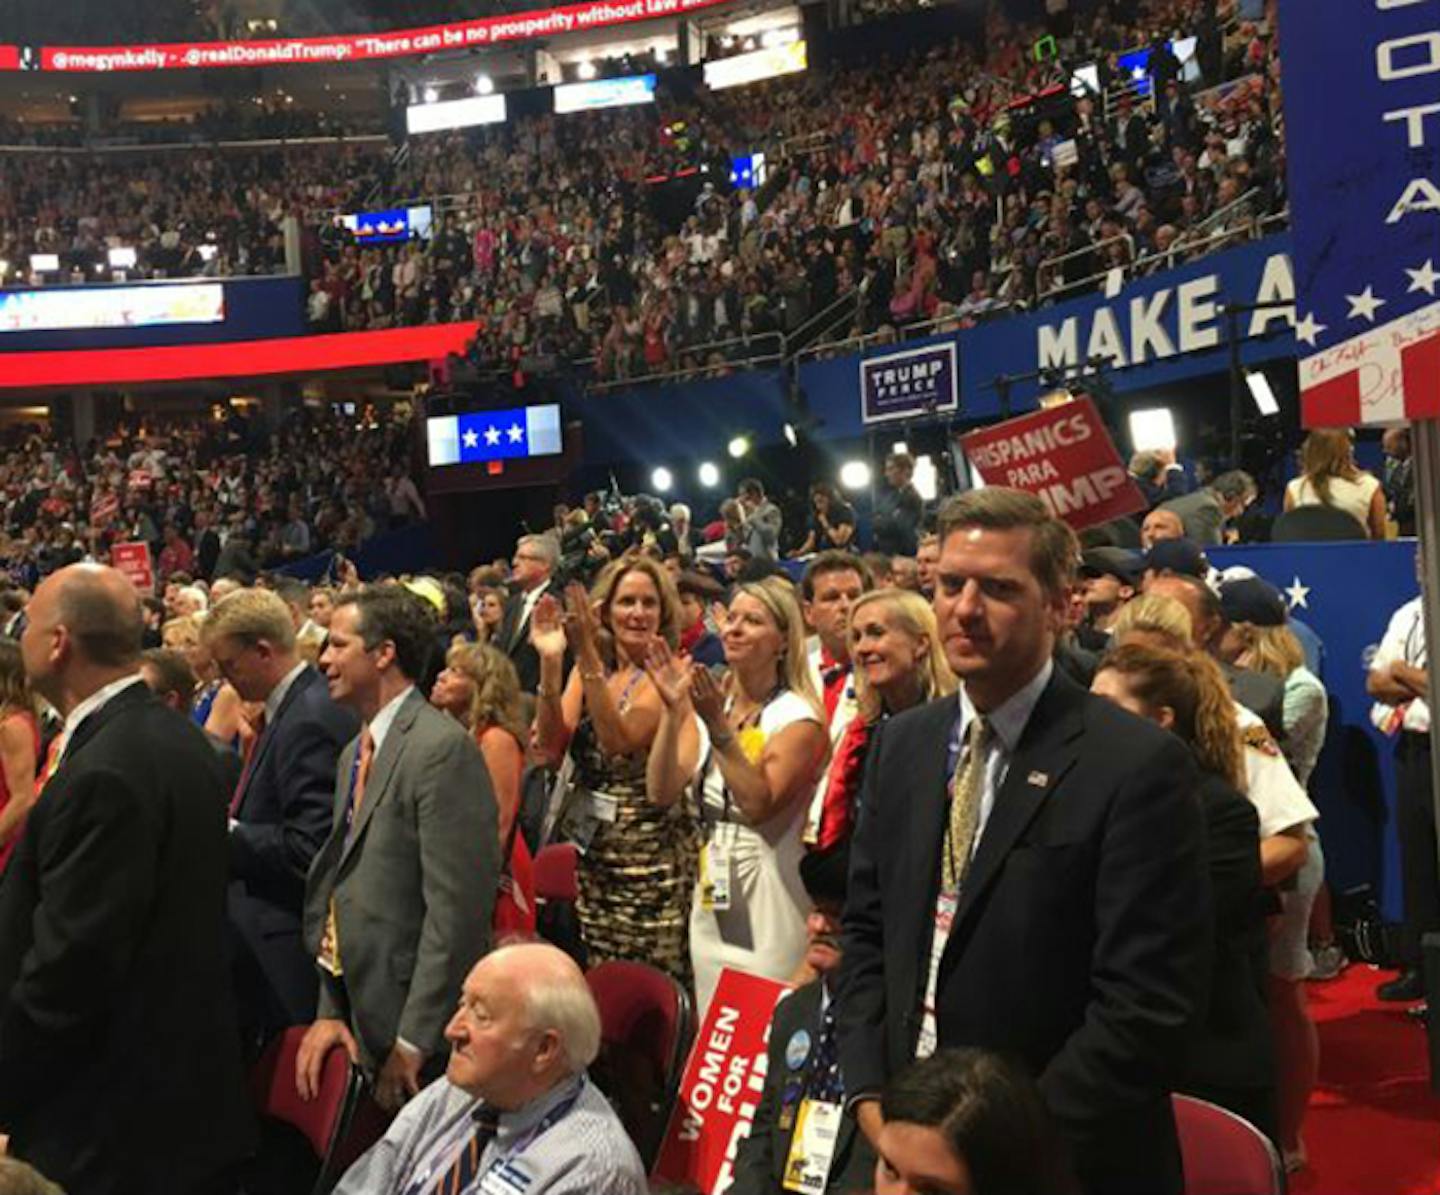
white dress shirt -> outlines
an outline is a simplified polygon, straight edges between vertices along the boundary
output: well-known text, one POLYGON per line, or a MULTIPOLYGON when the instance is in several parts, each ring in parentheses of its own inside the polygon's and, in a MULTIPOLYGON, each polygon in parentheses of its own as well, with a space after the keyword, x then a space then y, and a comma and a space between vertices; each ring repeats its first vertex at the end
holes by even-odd
POLYGON ((373 741, 372 759, 378 754, 403 702, 414 689, 415 685, 410 685, 379 709, 367 725, 373 741))
POLYGON ((84 720, 124 690, 136 683, 143 683, 143 676, 138 672, 114 681, 97 690, 73 708, 65 720, 61 733, 60 744, 56 751, 53 768, 57 768, 64 756, 75 731, 84 720))
POLYGON ((305 671, 306 663, 302 660, 276 684, 266 699, 264 705, 264 713, 267 726, 274 721, 285 698, 297 679, 305 671))

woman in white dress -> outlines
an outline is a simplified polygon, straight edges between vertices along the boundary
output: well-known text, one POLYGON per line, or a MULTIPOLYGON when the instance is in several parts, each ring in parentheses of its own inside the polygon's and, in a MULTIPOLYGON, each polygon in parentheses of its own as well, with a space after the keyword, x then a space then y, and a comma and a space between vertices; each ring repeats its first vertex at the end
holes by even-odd
POLYGON ((802 615, 788 583, 775 578, 736 587, 722 636, 729 671, 721 684, 704 667, 685 668, 657 643, 652 650, 648 669, 665 706, 647 767, 647 789, 653 802, 673 805, 699 771, 695 788, 703 837, 699 876, 690 918, 690 948, 699 1010, 702 1018, 725 966, 785 982, 795 973, 805 955, 808 902, 799 874, 802 823, 829 747, 822 710, 807 663, 802 615))
POLYGON ((1363 531, 1364 536, 1373 539, 1386 539, 1386 509, 1383 488, 1378 478, 1359 468, 1354 459, 1352 434, 1346 429, 1315 429, 1308 434, 1301 448, 1301 475, 1290 482, 1285 489, 1284 508, 1287 512, 1300 507, 1327 506, 1350 515, 1363 531))

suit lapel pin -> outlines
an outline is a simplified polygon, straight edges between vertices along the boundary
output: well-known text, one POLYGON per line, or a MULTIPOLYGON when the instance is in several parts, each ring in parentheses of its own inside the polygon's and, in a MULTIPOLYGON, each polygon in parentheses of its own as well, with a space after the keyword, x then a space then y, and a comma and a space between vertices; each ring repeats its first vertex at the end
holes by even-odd
POLYGON ((1049 779, 1047 773, 1039 771, 1031 771, 1028 777, 1028 784, 1033 787, 1044 788, 1048 785, 1049 779))

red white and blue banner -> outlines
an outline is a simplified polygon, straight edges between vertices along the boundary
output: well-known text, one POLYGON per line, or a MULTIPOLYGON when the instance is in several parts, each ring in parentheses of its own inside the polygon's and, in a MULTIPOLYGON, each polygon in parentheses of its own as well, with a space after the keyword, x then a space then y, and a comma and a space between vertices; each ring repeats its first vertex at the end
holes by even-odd
POLYGON ((1367 0, 1363 4, 1281 0, 1280 18, 1296 301, 1296 343, 1300 358, 1302 417, 1307 426, 1373 425, 1440 416, 1440 66, 1440 5, 1424 0, 1367 0))

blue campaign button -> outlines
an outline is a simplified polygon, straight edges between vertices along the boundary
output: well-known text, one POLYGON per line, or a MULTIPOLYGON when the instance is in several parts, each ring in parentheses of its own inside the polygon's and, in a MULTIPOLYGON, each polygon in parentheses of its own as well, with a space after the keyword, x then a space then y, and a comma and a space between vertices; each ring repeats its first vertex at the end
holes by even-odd
POLYGON ((785 1056, 787 1067, 793 1070, 798 1070, 804 1065, 809 1056, 811 1045, 811 1036, 805 1029, 798 1029, 791 1037, 786 1047, 785 1056))

